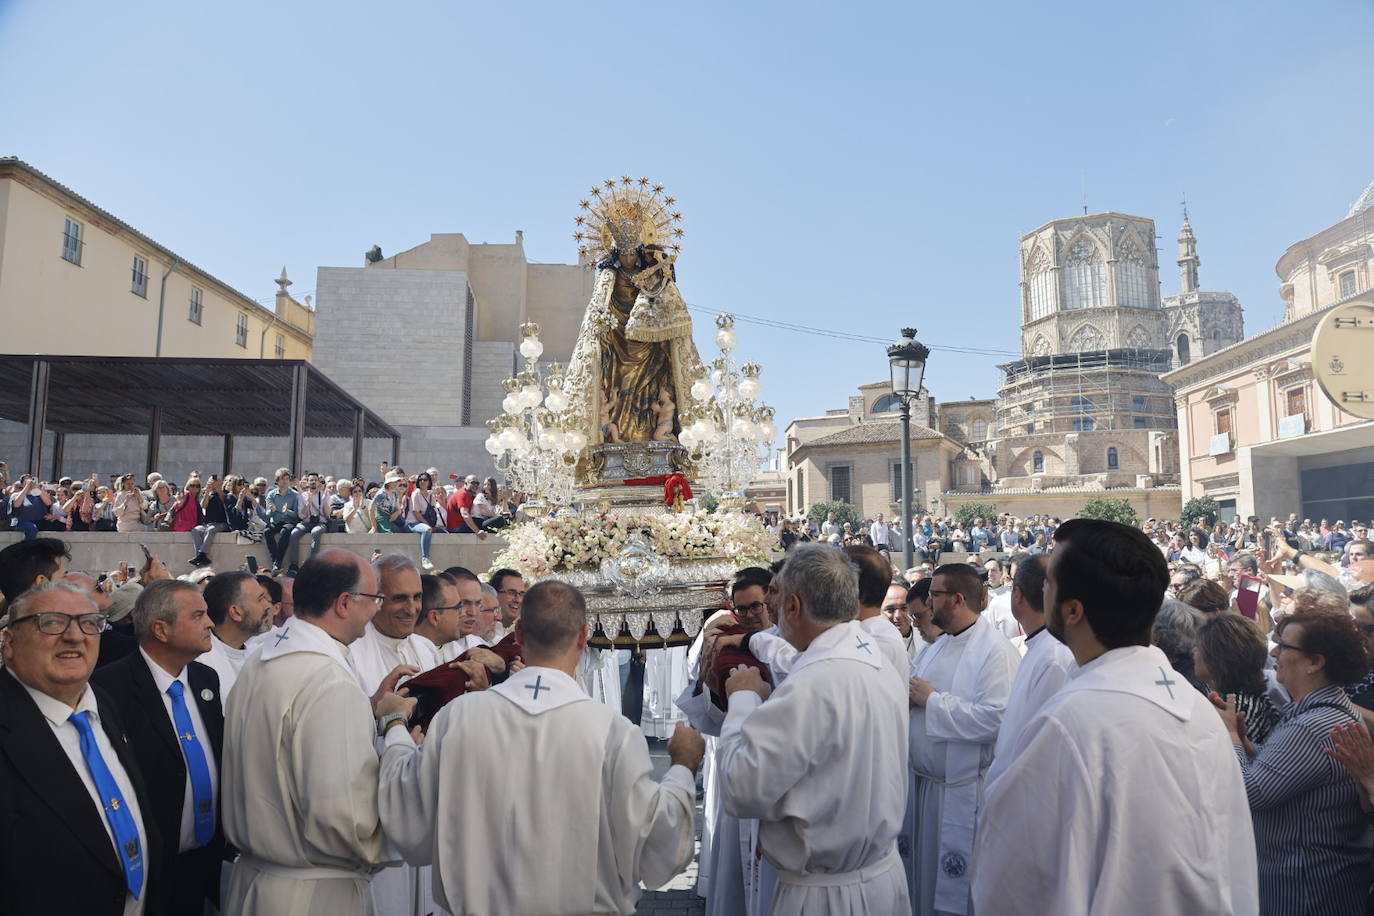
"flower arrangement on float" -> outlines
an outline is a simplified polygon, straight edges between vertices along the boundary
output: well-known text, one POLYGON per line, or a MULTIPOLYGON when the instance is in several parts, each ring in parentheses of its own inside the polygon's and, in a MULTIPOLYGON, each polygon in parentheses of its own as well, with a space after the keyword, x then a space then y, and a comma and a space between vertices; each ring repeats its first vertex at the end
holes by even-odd
POLYGON ((529 580, 598 568, 603 561, 618 556, 636 537, 655 553, 673 562, 727 558, 736 568, 751 565, 767 565, 776 539, 755 517, 739 512, 642 512, 619 510, 604 514, 561 514, 513 526, 499 533, 508 543, 493 559, 493 568, 514 568, 529 580))

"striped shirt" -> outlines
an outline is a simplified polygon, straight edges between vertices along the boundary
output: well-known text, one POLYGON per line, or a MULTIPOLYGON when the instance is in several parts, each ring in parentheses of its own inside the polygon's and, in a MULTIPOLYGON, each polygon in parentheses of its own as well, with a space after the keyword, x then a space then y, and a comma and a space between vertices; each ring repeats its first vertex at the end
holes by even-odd
POLYGON ((1244 713, 1247 738, 1257 746, 1263 744, 1280 720, 1280 714, 1275 708, 1267 693, 1249 693, 1239 692, 1227 696, 1235 699, 1237 712, 1244 713))
POLYGON ((1308 914, 1362 916, 1372 876, 1370 852, 1364 840, 1367 823, 1359 803, 1357 786, 1342 766, 1324 752, 1332 745, 1328 734, 1334 726, 1358 720, 1341 686, 1325 686, 1290 706, 1254 758, 1236 746, 1251 809, 1257 850, 1261 913, 1265 916, 1308 914))

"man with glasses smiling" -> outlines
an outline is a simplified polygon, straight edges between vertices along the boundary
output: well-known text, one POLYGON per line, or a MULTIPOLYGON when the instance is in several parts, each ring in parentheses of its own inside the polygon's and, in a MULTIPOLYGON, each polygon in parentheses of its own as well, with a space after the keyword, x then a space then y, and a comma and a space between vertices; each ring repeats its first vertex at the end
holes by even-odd
POLYGON ((526 583, 520 573, 512 569, 504 568, 494 571, 489 578, 489 582, 497 591, 501 606, 501 619, 498 624, 496 638, 498 640, 510 632, 519 616, 521 604, 527 589, 526 583))
POLYGON ((149 810, 149 798, 113 702, 88 684, 107 619, 79 587, 59 582, 42 584, 16 598, 3 632, 3 660, 8 673, 0 673, 0 806, 0 883, 5 887, 5 912, 17 916, 62 913, 138 916, 147 908, 148 890, 160 880, 161 838, 142 812, 149 810))

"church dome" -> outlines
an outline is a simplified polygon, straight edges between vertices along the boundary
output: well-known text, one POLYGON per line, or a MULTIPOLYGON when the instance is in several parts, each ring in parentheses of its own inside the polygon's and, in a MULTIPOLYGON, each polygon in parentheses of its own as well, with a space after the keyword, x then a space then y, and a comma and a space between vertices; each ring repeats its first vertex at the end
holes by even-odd
POLYGON ((1367 210, 1374 210, 1374 182, 1371 182, 1365 189, 1351 207, 1346 217, 1348 219, 1355 216, 1361 212, 1367 210))

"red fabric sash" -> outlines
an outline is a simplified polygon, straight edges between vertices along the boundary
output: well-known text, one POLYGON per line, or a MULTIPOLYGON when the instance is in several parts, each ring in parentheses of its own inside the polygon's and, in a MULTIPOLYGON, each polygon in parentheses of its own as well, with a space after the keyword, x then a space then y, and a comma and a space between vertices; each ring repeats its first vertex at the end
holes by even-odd
MULTIPOLYGON (((408 724, 426 729, 435 714, 451 701, 466 693, 469 677, 461 668, 451 667, 452 663, 445 663, 418 675, 402 684, 418 700, 408 724)), ((505 671, 490 673, 492 684, 503 682, 508 675, 511 663, 517 660, 523 661, 521 648, 512 632, 498 642, 495 646, 487 647, 505 662, 505 671)), ((470 661, 470 649, 459 656, 458 661, 470 661)))
POLYGON ((621 483, 626 486, 649 486, 662 485, 664 489, 664 504, 670 506, 674 505, 680 500, 692 499, 693 495, 690 485, 684 474, 677 473, 666 475, 627 479, 621 483))
MULTIPOLYGON (((719 709, 726 709, 724 685, 732 670, 739 665, 745 665, 759 670, 764 680, 771 684, 771 672, 768 667, 753 656, 746 648, 730 646, 722 648, 717 652, 710 670, 704 673, 705 685, 711 694, 712 700, 719 709)), ((718 632, 722 636, 747 634, 753 631, 744 625, 738 624, 720 628, 718 632)))

